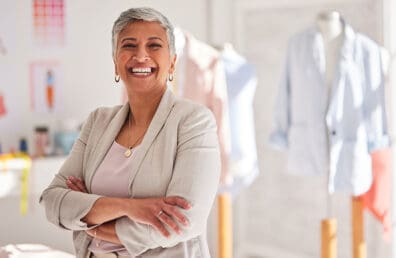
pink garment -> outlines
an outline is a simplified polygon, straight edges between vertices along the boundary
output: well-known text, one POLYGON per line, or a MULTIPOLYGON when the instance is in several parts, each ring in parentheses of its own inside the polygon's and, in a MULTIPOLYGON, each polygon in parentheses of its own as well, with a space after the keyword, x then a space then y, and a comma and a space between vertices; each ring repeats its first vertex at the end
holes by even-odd
POLYGON ((6 114, 6 110, 5 106, 4 99, 3 95, 0 93, 0 117, 5 115, 6 114))
POLYGON ((176 86, 181 89, 176 91, 181 96, 207 106, 213 113, 217 123, 222 165, 221 181, 224 183, 227 175, 231 142, 230 135, 227 90, 225 71, 221 59, 220 53, 208 45, 196 39, 191 35, 185 33, 185 43, 180 62, 184 66, 176 69, 183 74, 176 74, 184 79, 182 83, 176 86))
POLYGON ((384 226, 384 239, 390 242, 391 232, 391 213, 390 215, 391 207, 391 149, 384 149, 382 150, 377 150, 371 154, 372 160, 373 182, 371 187, 369 191, 362 196, 365 208, 369 210, 384 226))
MULTIPOLYGON (((133 154, 128 158, 124 156, 124 152, 128 149, 114 141, 111 147, 93 177, 91 187, 92 193, 109 197, 129 197, 129 182, 130 172, 132 167, 131 158, 133 154)), ((97 239, 94 239, 89 246, 89 251, 96 253, 101 253, 116 252, 120 255, 125 256, 130 256, 124 246, 97 239)), ((136 147, 131 150, 134 152, 136 147)))

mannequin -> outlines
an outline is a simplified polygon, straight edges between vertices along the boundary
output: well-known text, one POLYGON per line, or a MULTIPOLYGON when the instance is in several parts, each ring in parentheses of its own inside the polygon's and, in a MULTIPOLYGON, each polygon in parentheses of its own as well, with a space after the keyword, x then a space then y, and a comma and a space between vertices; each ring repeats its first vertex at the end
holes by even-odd
POLYGON ((329 93, 335 76, 335 72, 338 64, 341 48, 344 41, 344 25, 340 13, 333 11, 328 12, 322 12, 317 16, 316 23, 319 30, 322 35, 325 55, 325 83, 329 90, 329 93))
MULTIPOLYGON (((316 23, 323 40, 323 44, 325 56, 324 78, 324 82, 328 90, 328 104, 330 101, 332 87, 338 66, 342 47, 345 39, 344 28, 344 23, 342 17, 339 12, 333 11, 329 11, 327 12, 322 12, 317 16, 316 23)), ((361 258, 366 257, 366 253, 364 239, 363 224, 363 204, 360 198, 356 197, 352 197, 352 206, 353 258, 361 258)), ((336 257, 336 220, 332 218, 331 205, 331 196, 328 194, 327 207, 327 219, 322 220, 322 257, 336 257)))
MULTIPOLYGON (((333 11, 323 12, 319 13, 316 19, 316 25, 322 37, 324 54, 324 68, 323 73, 324 83, 327 89, 327 106, 330 102, 332 85, 333 84, 338 66, 341 49, 345 38, 344 33, 344 25, 340 13, 333 11)), ((335 258, 337 253, 336 238, 336 233, 337 221, 332 217, 331 206, 331 198, 330 194, 327 194, 327 218, 322 221, 322 258, 335 258)), ((330 173, 329 168, 327 173, 330 173)), ((325 184, 328 185, 328 180, 325 184)), ((327 178, 329 178, 328 174, 327 178)), ((329 145, 329 138, 328 143, 329 145)))
MULTIPOLYGON (((336 12, 328 12, 317 15, 314 25, 294 35, 289 39, 274 112, 274 128, 269 137, 269 144, 276 149, 287 151, 286 171, 291 174, 309 176, 321 175, 322 202, 328 210, 322 208, 322 228, 323 250, 336 250, 335 220, 330 218, 334 192, 348 192, 353 204, 352 212, 354 253, 365 254, 365 245, 363 241, 363 213, 360 196, 369 190, 373 182, 372 159, 370 155, 377 150, 390 147, 390 138, 386 122, 383 68, 379 45, 369 37, 355 30, 336 12), (329 180, 325 188, 325 179, 329 180)), ((354 258, 367 257, 364 255, 354 256, 354 258)), ((325 255, 321 258, 337 257, 325 255)))

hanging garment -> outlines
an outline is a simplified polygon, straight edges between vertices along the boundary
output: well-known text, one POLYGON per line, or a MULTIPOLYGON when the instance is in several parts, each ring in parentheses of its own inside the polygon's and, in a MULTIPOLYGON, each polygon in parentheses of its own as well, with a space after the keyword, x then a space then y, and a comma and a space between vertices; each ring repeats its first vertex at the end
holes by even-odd
POLYGON ((6 110, 4 98, 1 92, 0 93, 0 117, 6 115, 6 110))
POLYGON ((369 191, 362 196, 363 200, 364 206, 367 209, 383 224, 384 232, 384 239, 389 242, 391 237, 391 230, 392 228, 391 217, 391 151, 388 147, 388 149, 378 150, 372 153, 373 183, 369 191))
POLYGON ((227 85, 228 101, 230 123, 231 141, 231 147, 229 172, 233 179, 232 190, 239 191, 242 187, 250 185, 258 174, 257 154, 255 138, 255 131, 253 103, 257 82, 256 72, 252 64, 248 63, 248 61, 234 50, 231 45, 226 45, 222 52, 222 60, 224 65, 227 85))
POLYGON ((228 105, 227 88, 223 64, 220 58, 220 53, 210 46, 196 39, 187 32, 183 32, 184 40, 184 45, 180 53, 182 53, 178 58, 176 70, 177 87, 176 91, 178 95, 204 105, 208 107, 214 114, 217 124, 221 155, 222 165, 221 180, 224 184, 227 180, 228 174, 228 164, 230 149, 230 139, 229 116, 228 105))
POLYGON ((354 31, 349 25, 344 24, 344 41, 330 94, 324 84, 325 64, 324 46, 323 39, 319 31, 314 27, 296 35, 289 42, 284 70, 281 80, 275 112, 275 129, 270 137, 270 143, 276 147, 288 150, 288 171, 302 175, 329 175, 328 191, 331 193, 338 190, 350 191, 354 195, 360 195, 368 190, 372 182, 371 159, 370 154, 373 150, 389 146, 389 138, 387 133, 384 102, 384 82, 381 65, 381 59, 379 46, 367 37, 354 31))

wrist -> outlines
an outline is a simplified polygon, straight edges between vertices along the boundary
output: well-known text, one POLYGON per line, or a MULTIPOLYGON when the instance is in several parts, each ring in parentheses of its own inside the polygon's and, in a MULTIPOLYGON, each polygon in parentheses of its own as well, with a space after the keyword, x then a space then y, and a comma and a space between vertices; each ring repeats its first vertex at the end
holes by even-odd
POLYGON ((127 216, 129 218, 133 218, 134 216, 133 212, 134 212, 136 205, 136 199, 132 198, 128 199, 123 204, 124 217, 125 216, 127 216))
POLYGON ((134 199, 124 198, 122 199, 118 199, 118 205, 119 209, 118 209, 120 213, 119 214, 118 218, 125 216, 130 217, 131 215, 131 211, 134 209, 132 208, 134 205, 134 199))

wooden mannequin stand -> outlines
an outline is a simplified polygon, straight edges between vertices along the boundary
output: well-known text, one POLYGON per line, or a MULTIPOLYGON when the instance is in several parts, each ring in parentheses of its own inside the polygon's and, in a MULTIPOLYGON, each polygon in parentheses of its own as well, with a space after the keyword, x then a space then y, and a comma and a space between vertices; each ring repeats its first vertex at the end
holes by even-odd
MULTIPOLYGON (((357 197, 352 197, 352 212, 351 216, 352 224, 352 244, 353 258, 367 258, 366 244, 364 240, 364 225, 363 202, 361 198, 357 197)), ((337 258, 337 240, 336 235, 337 223, 335 218, 328 219, 322 220, 321 227, 322 234, 321 239, 321 258, 337 258)))
POLYGON ((364 223, 363 204, 363 200, 359 197, 352 197, 352 230, 353 252, 353 258, 367 258, 366 244, 364 240, 364 223))
POLYGON ((335 218, 328 218, 330 219, 326 219, 322 220, 321 225, 321 230, 322 234, 321 239, 321 258, 336 258, 337 256, 337 240, 336 236, 337 226, 337 222, 335 218))
POLYGON ((222 193, 218 195, 218 244, 219 248, 218 255, 219 258, 232 258, 232 199, 230 193, 222 193))

